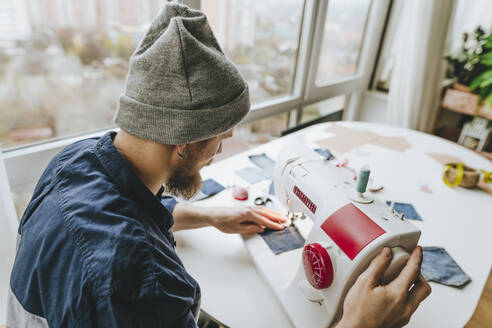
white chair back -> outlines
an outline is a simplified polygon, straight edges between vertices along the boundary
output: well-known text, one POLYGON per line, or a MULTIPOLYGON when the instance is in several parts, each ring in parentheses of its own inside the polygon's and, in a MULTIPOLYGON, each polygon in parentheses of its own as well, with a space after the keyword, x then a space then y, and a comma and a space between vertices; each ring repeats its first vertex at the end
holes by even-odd
POLYGON ((0 325, 5 324, 6 320, 6 305, 9 286, 10 274, 15 256, 16 250, 17 229, 19 223, 15 209, 3 159, 2 153, 0 148, 0 325))

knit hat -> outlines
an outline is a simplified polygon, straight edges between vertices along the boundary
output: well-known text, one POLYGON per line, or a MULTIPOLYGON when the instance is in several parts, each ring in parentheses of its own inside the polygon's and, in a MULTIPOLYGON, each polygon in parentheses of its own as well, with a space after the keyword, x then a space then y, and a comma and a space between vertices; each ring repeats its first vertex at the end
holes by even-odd
POLYGON ((115 123, 123 130, 140 138, 166 144, 185 144, 207 139, 221 134, 231 129, 243 119, 249 110, 250 106, 248 87, 246 82, 232 62, 226 57, 215 38, 204 13, 176 3, 168 3, 154 20, 130 59, 130 67, 126 82, 125 92, 120 96, 118 110, 115 117, 115 123))

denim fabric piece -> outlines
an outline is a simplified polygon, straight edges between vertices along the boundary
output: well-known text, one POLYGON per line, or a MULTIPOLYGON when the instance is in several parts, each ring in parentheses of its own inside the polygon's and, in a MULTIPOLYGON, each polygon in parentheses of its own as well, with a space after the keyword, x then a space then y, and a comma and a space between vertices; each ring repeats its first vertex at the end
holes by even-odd
POLYGON ((236 171, 237 176, 238 175, 244 180, 250 184, 254 184, 267 178, 263 175, 261 170, 255 167, 247 167, 236 171))
POLYGON ((439 247, 423 247, 423 259, 421 268, 421 272, 425 279, 431 281, 450 286, 457 287, 462 287, 472 280, 458 265, 444 249, 439 247))
POLYGON ((264 153, 261 154, 248 156, 251 162, 252 162, 260 168, 261 174, 266 178, 270 178, 270 180, 273 176, 273 172, 275 165, 275 161, 273 160, 264 153))
POLYGON ((284 252, 304 247, 305 240, 298 230, 296 226, 289 226, 282 230, 277 230, 265 229, 263 233, 260 234, 269 247, 276 256, 284 252))
POLYGON ((275 161, 273 160, 264 153, 261 154, 248 156, 249 159, 256 165, 261 168, 266 169, 273 169, 275 165, 275 161))
MULTIPOLYGON (((395 205, 394 210, 399 214, 403 213, 406 219, 421 221, 423 221, 423 220, 416 210, 412 204, 406 203, 395 202, 395 205)), ((391 201, 386 201, 387 205, 391 207, 391 201)))
POLYGON ((275 194, 274 182, 272 180, 269 188, 269 194, 274 196, 275 194))
POLYGON ((204 181, 203 181, 201 190, 191 199, 195 201, 201 200, 214 195, 220 192, 226 188, 213 179, 208 179, 204 181))
POLYGON ((327 160, 331 160, 335 158, 333 154, 327 149, 317 148, 313 150, 318 153, 320 155, 325 159, 327 160))

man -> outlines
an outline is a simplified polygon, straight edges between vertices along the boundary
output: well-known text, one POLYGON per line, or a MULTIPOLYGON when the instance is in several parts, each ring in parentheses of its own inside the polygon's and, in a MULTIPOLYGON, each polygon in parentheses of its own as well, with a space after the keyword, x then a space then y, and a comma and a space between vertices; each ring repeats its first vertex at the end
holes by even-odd
MULTIPOLYGON (((227 233, 258 233, 265 228, 282 229, 283 218, 277 213, 259 207, 219 208, 205 208, 177 203, 163 192, 189 199, 201 187, 200 168, 210 163, 216 153, 220 153, 223 139, 231 136, 233 127, 243 119, 250 107, 247 83, 223 53, 202 13, 178 4, 168 4, 153 22, 131 59, 125 92, 120 99, 116 122, 121 129, 118 133, 112 132, 100 138, 83 140, 67 147, 51 161, 40 180, 19 226, 20 242, 11 277, 7 325, 13 327, 195 327, 199 308, 200 286, 187 272, 177 255, 172 231, 212 225, 227 233)), ((417 247, 399 277, 387 286, 379 286, 378 282, 391 257, 389 249, 382 250, 348 293, 344 306, 344 315, 338 327, 386 327, 403 325, 431 290, 419 274, 422 253, 417 247)))

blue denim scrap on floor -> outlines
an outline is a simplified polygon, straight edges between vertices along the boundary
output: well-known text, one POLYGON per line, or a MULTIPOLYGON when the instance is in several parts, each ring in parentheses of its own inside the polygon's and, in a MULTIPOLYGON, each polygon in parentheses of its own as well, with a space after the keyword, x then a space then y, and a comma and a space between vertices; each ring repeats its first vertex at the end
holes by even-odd
POLYGON ((214 195, 220 192, 226 188, 213 179, 208 179, 204 181, 203 181, 201 190, 190 200, 195 201, 196 201, 204 199, 214 195))
MULTIPOLYGON (((423 221, 421 217, 417 212, 413 205, 408 203, 395 202, 395 205, 394 210, 399 214, 403 213, 406 219, 412 220, 423 221)), ((387 206, 391 206, 391 201, 386 201, 387 206)))
POLYGON ((423 259, 421 268, 421 272, 425 279, 429 281, 433 281, 442 284, 455 287, 462 287, 472 280, 458 265, 446 251, 444 248, 438 247, 422 247, 423 253, 423 259))
POLYGON ((329 149, 317 148, 313 150, 316 152, 326 160, 331 160, 335 158, 335 156, 331 153, 329 149))
POLYGON ((288 226, 283 230, 279 230, 265 229, 263 233, 260 233, 261 236, 275 255, 278 255, 285 252, 303 247, 305 242, 304 237, 300 233, 296 226, 288 226))

